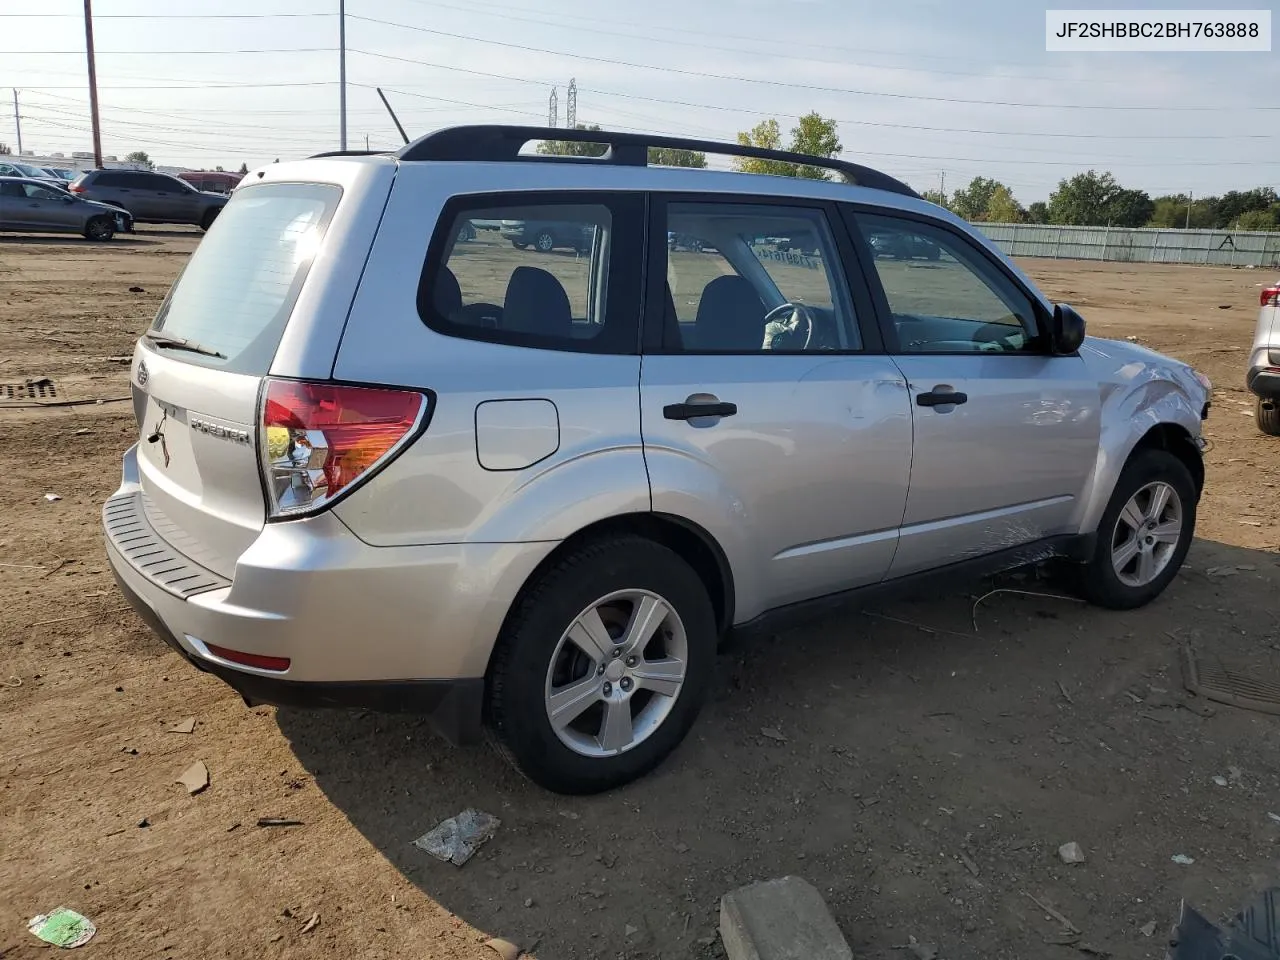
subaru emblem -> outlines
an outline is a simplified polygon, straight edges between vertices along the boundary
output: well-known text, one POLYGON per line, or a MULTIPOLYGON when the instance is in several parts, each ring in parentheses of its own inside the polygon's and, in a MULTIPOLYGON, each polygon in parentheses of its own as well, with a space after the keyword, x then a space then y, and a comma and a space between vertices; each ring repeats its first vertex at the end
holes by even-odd
POLYGON ((149 372, 145 363, 145 361, 140 361, 137 371, 137 381, 139 386, 141 387, 146 385, 149 379, 149 372))

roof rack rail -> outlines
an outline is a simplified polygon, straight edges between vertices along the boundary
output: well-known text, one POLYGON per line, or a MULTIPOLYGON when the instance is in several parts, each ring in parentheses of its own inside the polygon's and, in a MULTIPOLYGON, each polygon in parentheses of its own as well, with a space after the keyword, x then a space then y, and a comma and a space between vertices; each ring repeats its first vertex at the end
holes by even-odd
POLYGON ((330 157, 357 156, 391 155, 395 152, 391 150, 337 150, 322 152, 309 156, 308 159, 313 159, 330 157))
POLYGON ((840 173, 848 183, 919 198, 918 194, 906 184, 873 168, 841 160, 722 142, 633 133, 526 126, 492 125, 467 125, 441 129, 410 142, 395 154, 402 161, 486 161, 493 162, 524 160, 581 162, 629 166, 648 166, 648 148, 671 148, 747 158, 778 161, 824 168, 840 173), (609 149, 599 158, 531 156, 520 154, 521 147, 533 140, 553 140, 605 144, 609 149))

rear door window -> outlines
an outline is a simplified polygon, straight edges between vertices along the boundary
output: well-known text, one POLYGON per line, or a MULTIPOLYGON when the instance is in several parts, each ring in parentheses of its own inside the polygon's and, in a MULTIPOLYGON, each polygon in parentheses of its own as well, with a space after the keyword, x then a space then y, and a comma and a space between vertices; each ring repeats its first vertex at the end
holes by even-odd
POLYGON ((419 285, 418 308, 423 321, 434 330, 451 336, 568 351, 625 354, 637 353, 643 234, 643 196, 575 192, 556 195, 519 194, 505 197, 459 198, 445 207, 419 285))
POLYGON ((231 372, 259 375, 267 373, 304 280, 341 196, 340 187, 329 184, 278 184, 253 185, 237 193, 221 212, 216 225, 201 241, 158 313, 153 328, 224 354, 222 358, 174 350, 173 357, 231 372))

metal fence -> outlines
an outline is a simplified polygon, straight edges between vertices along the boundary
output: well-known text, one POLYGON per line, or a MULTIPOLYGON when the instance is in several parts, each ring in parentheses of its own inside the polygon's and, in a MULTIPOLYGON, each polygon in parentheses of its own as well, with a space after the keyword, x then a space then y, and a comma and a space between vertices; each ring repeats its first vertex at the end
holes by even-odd
POLYGON ((1034 224, 978 223, 977 227, 1010 256, 1081 259, 1109 261, 1267 267, 1280 267, 1280 233, 1219 230, 1189 230, 1154 228, 1087 227, 1034 224))

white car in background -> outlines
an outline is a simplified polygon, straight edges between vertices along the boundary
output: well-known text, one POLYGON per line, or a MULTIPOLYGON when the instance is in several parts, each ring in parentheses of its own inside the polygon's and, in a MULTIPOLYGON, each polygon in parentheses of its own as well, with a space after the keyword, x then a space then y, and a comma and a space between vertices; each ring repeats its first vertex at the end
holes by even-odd
POLYGON ((1258 427, 1263 433, 1273 436, 1280 436, 1280 280, 1261 291, 1259 312, 1246 380, 1247 387, 1257 397, 1256 420, 1258 427))

